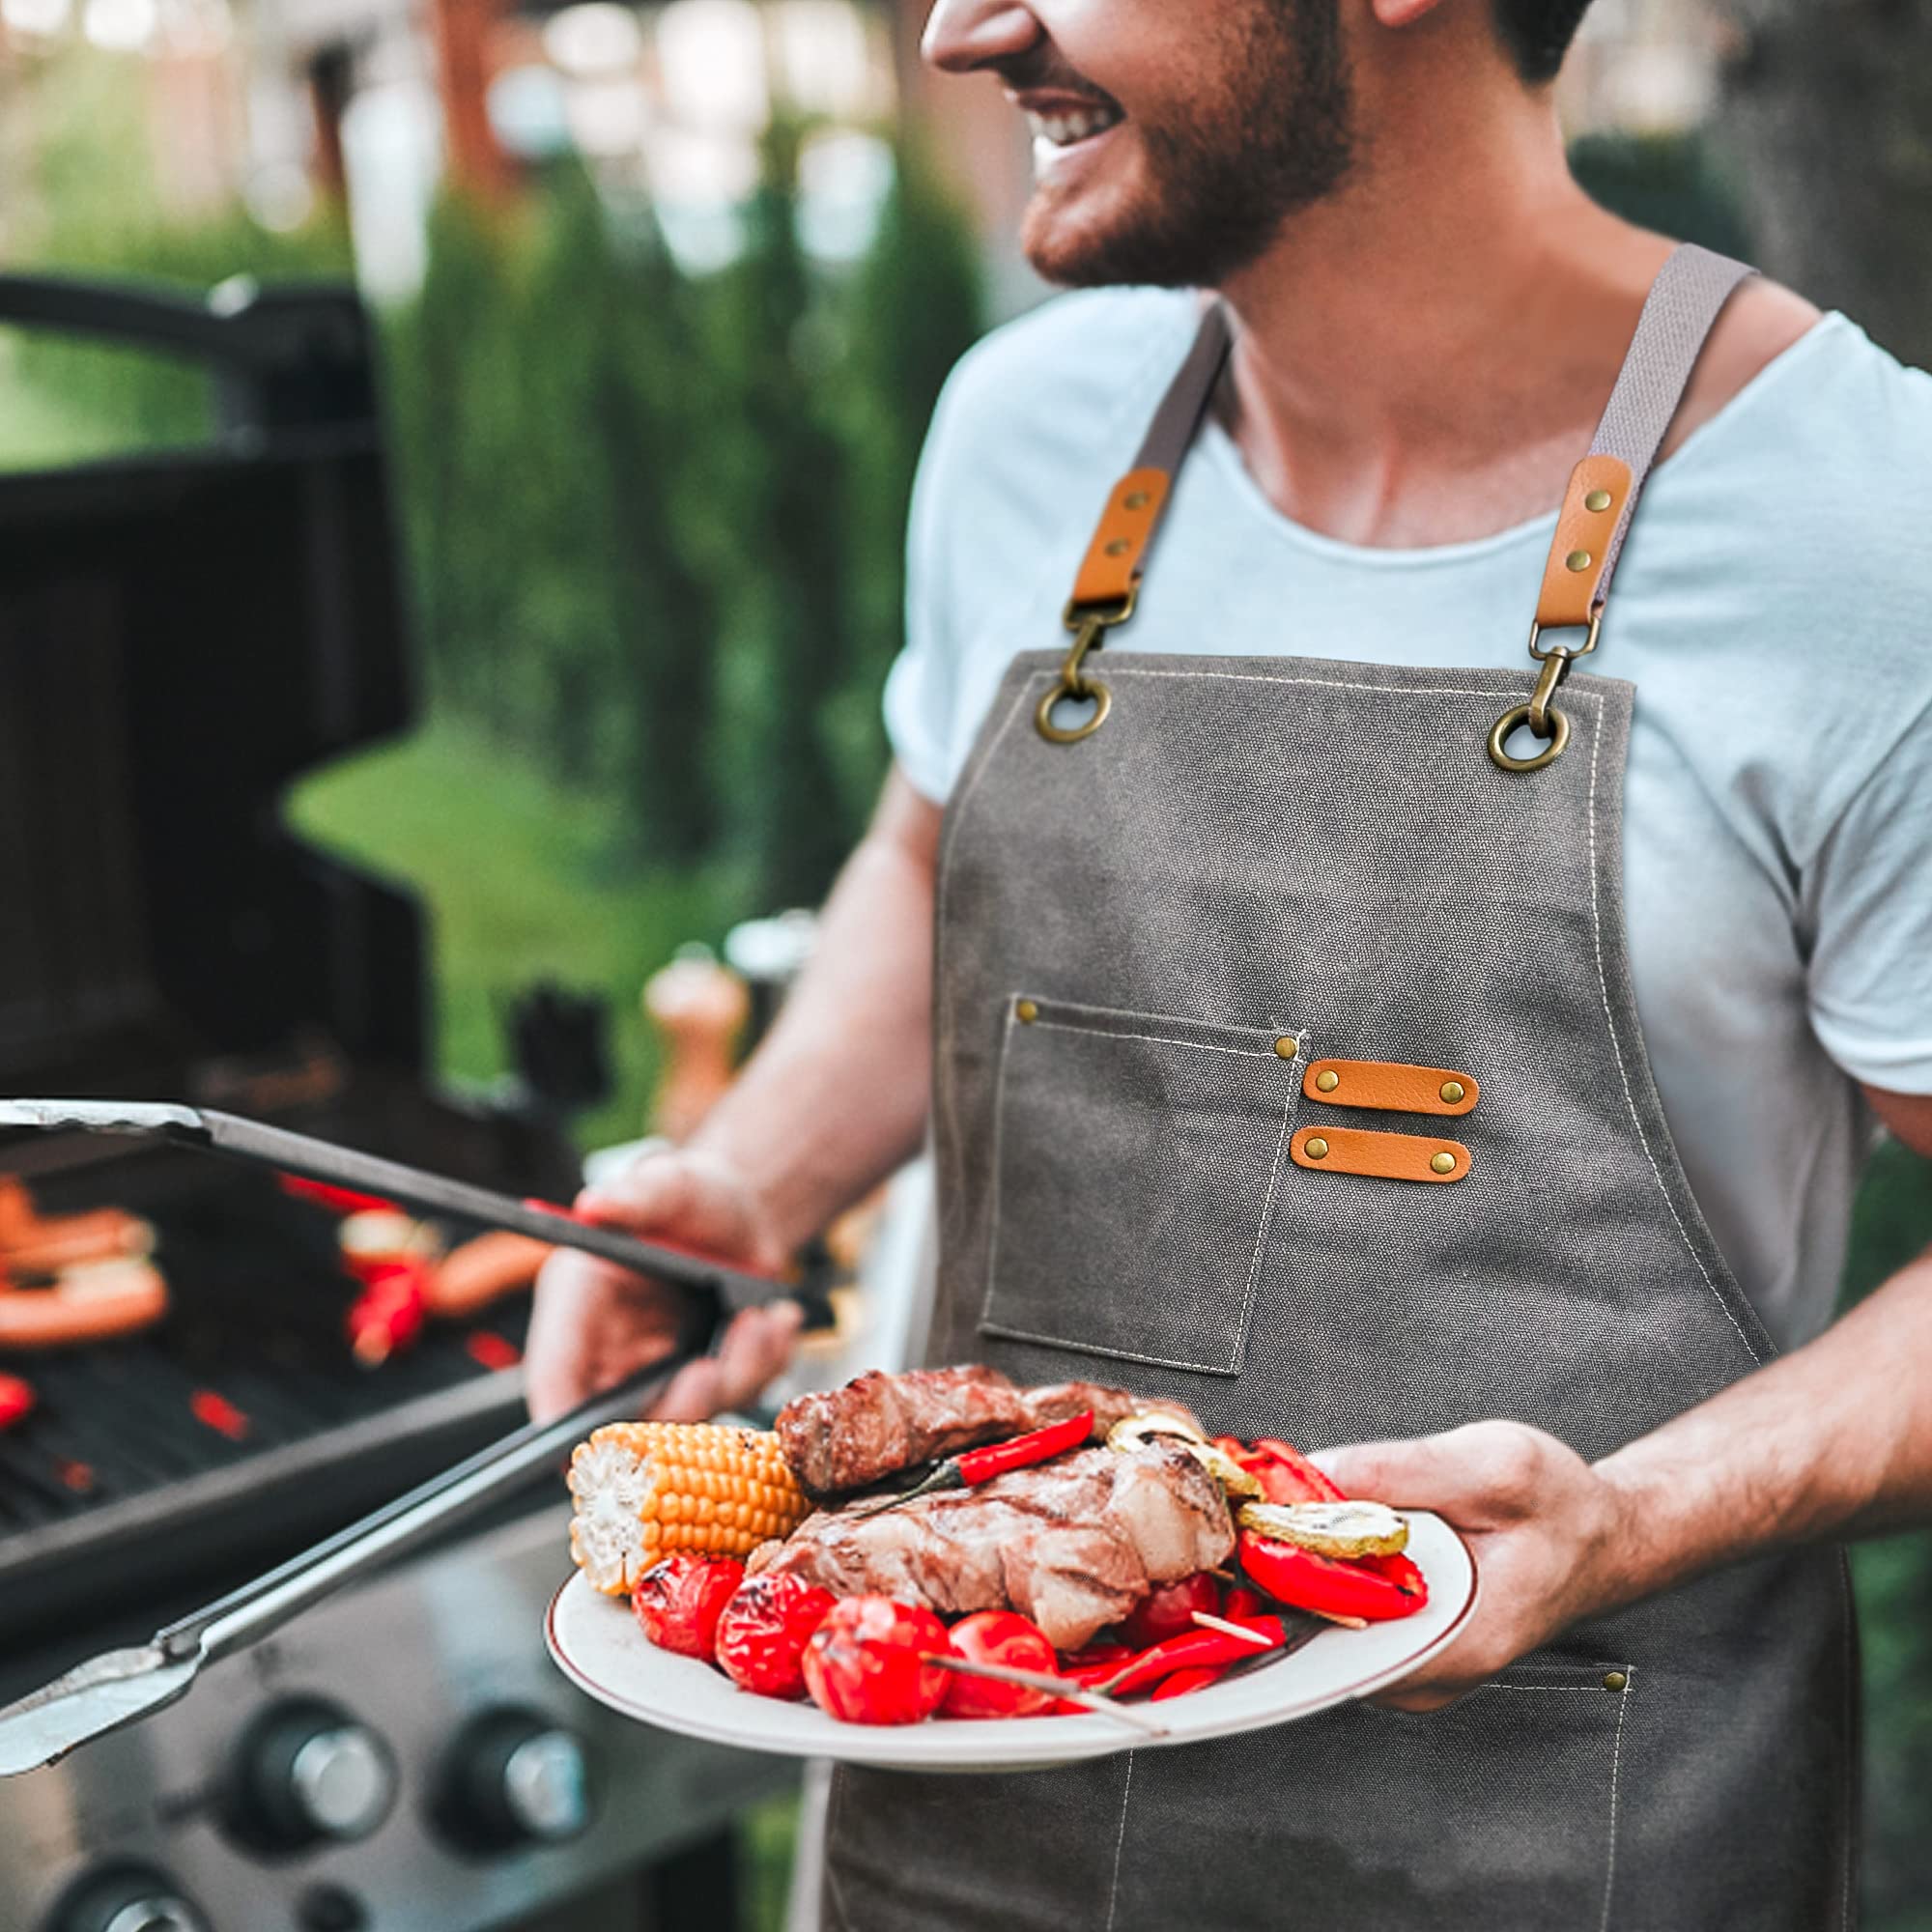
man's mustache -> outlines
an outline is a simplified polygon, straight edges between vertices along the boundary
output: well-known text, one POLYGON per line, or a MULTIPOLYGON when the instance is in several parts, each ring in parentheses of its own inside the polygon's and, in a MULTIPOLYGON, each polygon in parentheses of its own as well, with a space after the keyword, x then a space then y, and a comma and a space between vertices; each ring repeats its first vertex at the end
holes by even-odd
POLYGON ((1121 112, 1119 104, 1106 91, 1088 79, 1050 47, 1037 46, 1010 58, 988 64, 1004 87, 1016 94, 1031 92, 1054 92, 1084 97, 1121 112))

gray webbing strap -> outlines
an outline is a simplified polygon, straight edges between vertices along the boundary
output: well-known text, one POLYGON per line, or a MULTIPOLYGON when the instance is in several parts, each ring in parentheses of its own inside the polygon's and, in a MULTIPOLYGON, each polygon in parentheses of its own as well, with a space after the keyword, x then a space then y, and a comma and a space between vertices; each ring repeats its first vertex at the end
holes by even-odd
POLYGON ((1641 313, 1633 341, 1592 444, 1591 454, 1616 457, 1630 466, 1632 486, 1608 546, 1594 600, 1600 607, 1605 598, 1636 504, 1711 330, 1736 288, 1756 270, 1695 244, 1681 244, 1659 272, 1641 313))
POLYGON ((1132 468, 1161 469, 1172 475, 1178 472, 1196 437, 1233 346, 1233 332, 1225 303, 1216 298, 1204 312, 1193 345, 1163 398, 1151 424, 1132 468))

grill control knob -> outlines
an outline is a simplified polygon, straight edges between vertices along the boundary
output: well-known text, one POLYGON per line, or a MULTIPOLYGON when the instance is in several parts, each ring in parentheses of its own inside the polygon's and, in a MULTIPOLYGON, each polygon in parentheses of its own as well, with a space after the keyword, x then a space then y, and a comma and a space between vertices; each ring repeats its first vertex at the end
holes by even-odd
POLYGON ((250 1729, 242 1747, 230 1809, 230 1823, 238 1837, 264 1850, 290 1852, 325 1841, 354 1841, 373 1833, 389 1813, 397 1792, 395 1761, 378 1734, 337 1707, 319 1700, 302 1700, 274 1707, 250 1729))
POLYGON ((582 1738, 541 1713, 505 1708, 487 1712, 466 1726, 445 1760, 437 1816, 444 1833, 465 1848, 477 1853, 503 1852, 533 1845, 561 1843, 584 1832, 592 1816, 592 1767, 582 1738))
POLYGON ((194 1906, 177 1892, 171 1882, 160 1872, 140 1866, 121 1866, 86 1878, 65 1900, 50 1923, 50 1932, 209 1932, 208 1921, 194 1906))

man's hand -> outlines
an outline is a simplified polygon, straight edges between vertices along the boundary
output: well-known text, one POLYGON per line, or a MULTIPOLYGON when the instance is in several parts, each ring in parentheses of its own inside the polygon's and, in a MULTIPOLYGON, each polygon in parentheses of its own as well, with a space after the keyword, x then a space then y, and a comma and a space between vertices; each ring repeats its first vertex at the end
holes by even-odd
POLYGON ((1518 1422, 1487 1421, 1421 1439, 1365 1444, 1321 1452, 1313 1458, 1346 1492, 1404 1507, 1433 1510, 1459 1530, 1474 1550, 1481 1599, 1459 1638, 1416 1674, 1377 1701, 1401 1711, 1425 1712, 1442 1708, 1583 1616, 1627 1599, 1618 1558, 1626 1546, 1627 1508, 1620 1489, 1555 1437, 1518 1422))
MULTIPOLYGON (((679 1326, 679 1293, 579 1251, 559 1248, 540 1272, 526 1351, 526 1388, 531 1414, 541 1421, 560 1413, 670 1351, 679 1326)), ((779 1269, 787 1258, 753 1190, 728 1162, 687 1149, 643 1153, 605 1192, 587 1188, 576 1201, 577 1210, 597 1223, 647 1238, 660 1237, 760 1269, 779 1269)), ((789 1361, 801 1318, 797 1304, 784 1302, 743 1312, 732 1321, 718 1354, 681 1369, 650 1414, 664 1420, 698 1420, 750 1402, 789 1361)))

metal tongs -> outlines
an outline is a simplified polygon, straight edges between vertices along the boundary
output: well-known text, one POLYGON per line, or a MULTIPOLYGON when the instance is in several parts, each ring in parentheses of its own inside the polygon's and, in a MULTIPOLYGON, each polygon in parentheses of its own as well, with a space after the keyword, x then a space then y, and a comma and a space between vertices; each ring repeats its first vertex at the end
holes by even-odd
POLYGON ((82 1744, 149 1716, 184 1696, 202 1668, 265 1637, 332 1593, 511 1493, 598 1426, 636 1414, 685 1366, 708 1351, 723 1311, 789 1296, 806 1301, 808 1326, 824 1313, 792 1285, 682 1250, 647 1243, 476 1187, 233 1116, 170 1104, 42 1100, 0 1101, 0 1126, 159 1135, 310 1178, 368 1191, 434 1212, 456 1214, 585 1251, 690 1292, 680 1338, 669 1355, 553 1422, 526 1426, 274 1569, 156 1634, 148 1643, 100 1654, 0 1712, 0 1777, 18 1776, 52 1764, 82 1744))

